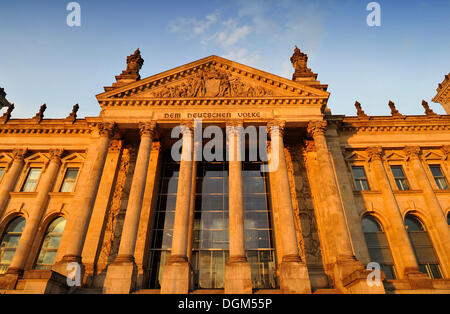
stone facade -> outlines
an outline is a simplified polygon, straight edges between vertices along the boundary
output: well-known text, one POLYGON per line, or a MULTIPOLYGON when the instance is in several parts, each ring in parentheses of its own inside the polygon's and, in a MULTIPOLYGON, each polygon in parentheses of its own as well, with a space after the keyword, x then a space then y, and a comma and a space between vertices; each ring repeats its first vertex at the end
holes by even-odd
MULTIPOLYGON (((127 68, 105 92, 96 96, 102 109, 99 117, 77 118, 78 104, 66 119, 48 119, 44 117, 45 104, 32 119, 16 119, 11 117, 14 105, 4 103, 9 108, 0 119, 0 238, 2 242, 0 265, 0 293, 247 293, 450 293, 450 233, 449 229, 450 193, 449 186, 450 116, 435 114, 424 100, 425 116, 403 116, 390 101, 391 116, 368 116, 357 101, 357 116, 333 116, 328 107, 328 89, 307 66, 307 55, 296 48, 291 60, 295 70, 292 81, 216 56, 211 56, 141 80, 139 72, 144 62, 138 50, 127 58, 127 68), (237 130, 250 126, 262 127, 265 131, 268 155, 267 192, 276 286, 255 288, 255 267, 248 256, 246 240, 247 216, 243 160, 233 159, 227 163, 227 258, 223 266, 222 289, 210 290, 200 288, 194 277, 196 269, 193 244, 199 188, 197 182, 199 159, 195 119, 202 119, 203 128, 216 125, 227 135, 226 148, 235 147, 242 135, 237 130), (154 247, 158 209, 168 158, 165 152, 173 147, 172 129, 181 125, 181 159, 176 177, 178 183, 172 228, 168 228, 172 238, 167 260, 161 260, 161 274, 155 274, 150 251, 154 247), (394 275, 380 272, 381 285, 369 284, 373 269, 366 267, 373 261, 373 246, 368 242, 362 220, 369 216, 376 220, 382 228, 377 234, 386 238, 394 275), (405 222, 411 215, 421 222, 432 245, 428 256, 419 255, 405 222), (57 217, 63 217, 66 223, 61 232, 48 228, 57 217), (12 230, 19 217, 25 221, 20 230, 12 230), (156 276, 161 287, 150 287, 149 282, 156 276)), ((448 78, 440 85, 435 101, 441 103, 448 112, 448 78)))

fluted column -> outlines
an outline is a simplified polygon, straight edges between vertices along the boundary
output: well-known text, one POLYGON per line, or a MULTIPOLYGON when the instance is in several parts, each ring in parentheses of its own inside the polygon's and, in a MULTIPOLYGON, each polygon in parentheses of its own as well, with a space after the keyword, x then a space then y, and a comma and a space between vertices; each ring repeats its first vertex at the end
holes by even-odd
POLYGON ((0 219, 2 218, 3 214, 6 209, 6 205, 9 199, 9 194, 14 188, 16 184, 18 178, 23 168, 24 164, 24 158, 27 152, 27 149, 14 149, 13 152, 13 160, 12 164, 9 168, 4 175, 4 177, 0 186, 0 219))
POLYGON ((81 262, 81 255, 91 213, 96 196, 110 142, 116 127, 114 123, 99 123, 97 126, 99 134, 98 142, 95 148, 96 154, 89 171, 87 179, 78 191, 76 196, 71 205, 73 212, 78 214, 74 218, 71 230, 72 235, 67 247, 65 256, 63 258, 63 262, 81 262))
POLYGON ((427 214, 428 213, 432 221, 437 237, 434 237, 435 241, 434 240, 435 247, 442 262, 441 265, 447 278, 450 277, 450 232, 444 212, 435 193, 432 185, 426 173, 420 157, 421 151, 420 147, 414 147, 406 147, 404 151, 409 158, 414 174, 425 197, 424 198, 428 208, 427 214))
POLYGON ((407 233, 404 224, 401 212, 385 170, 382 160, 382 147, 372 147, 366 150, 370 159, 370 163, 374 172, 378 186, 382 194, 384 205, 384 210, 388 215, 387 220, 389 225, 386 228, 387 233, 392 251, 396 264, 396 268, 399 272, 400 278, 405 278, 410 273, 420 273, 417 261, 407 233))
POLYGON ((189 218, 192 182, 193 158, 194 139, 193 138, 193 122, 188 122, 181 125, 182 139, 182 150, 178 183, 173 234, 171 255, 164 270, 163 279, 161 289, 161 293, 166 294, 184 294, 188 292, 189 288, 190 267, 188 263, 187 254, 188 243, 187 245, 189 225, 189 218))
POLYGON ((327 125, 326 121, 319 121, 317 122, 311 122, 308 126, 308 132, 314 140, 317 153, 317 158, 321 172, 323 187, 327 193, 328 221, 332 221, 334 225, 334 235, 338 258, 345 259, 353 259, 353 253, 352 246, 347 226, 345 215, 340 196, 337 183, 335 179, 335 172, 330 157, 326 141, 325 134, 327 129, 327 125))
POLYGON ((225 270, 225 293, 230 294, 248 294, 252 293, 251 270, 245 254, 244 221, 243 186, 242 179, 242 145, 241 141, 242 139, 243 127, 242 123, 237 122, 227 124, 228 147, 229 161, 229 247, 230 255, 225 270))
POLYGON ((135 248, 141 210, 146 181, 151 149, 156 123, 154 122, 149 122, 139 124, 140 129, 141 139, 134 172, 132 184, 129 196, 124 224, 118 255, 115 261, 134 261, 134 250, 135 248))
POLYGON ((8 270, 8 273, 17 273, 23 271, 38 230, 41 220, 46 209, 48 199, 48 195, 52 188, 61 163, 61 157, 63 153, 63 149, 50 150, 50 161, 45 171, 42 175, 42 177, 37 188, 37 195, 30 209, 29 216, 27 220, 17 248, 12 261, 8 270))
POLYGON ((275 180, 278 208, 279 225, 283 228, 280 233, 282 244, 282 259, 279 272, 280 276, 280 287, 283 292, 288 293, 311 293, 309 277, 305 262, 300 259, 294 219, 294 212, 292 202, 290 185, 284 149, 284 142, 283 138, 285 126, 285 121, 274 121, 268 124, 271 140, 271 152, 270 161, 273 166, 270 170, 275 171, 275 180))

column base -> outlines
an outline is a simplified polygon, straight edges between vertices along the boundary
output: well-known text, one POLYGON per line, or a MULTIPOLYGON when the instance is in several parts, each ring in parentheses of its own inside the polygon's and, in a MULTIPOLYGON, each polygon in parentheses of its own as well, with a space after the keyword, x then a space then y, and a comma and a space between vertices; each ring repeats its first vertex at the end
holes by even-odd
POLYGON ((352 294, 386 294, 383 283, 385 276, 383 272, 381 272, 381 276, 378 282, 374 282, 372 278, 369 277, 372 272, 371 270, 361 269, 354 272, 343 280, 343 282, 346 292, 352 294))
POLYGON ((383 283, 385 276, 382 271, 379 283, 376 286, 374 282, 371 287, 372 279, 368 276, 373 272, 366 269, 363 264, 352 256, 339 256, 334 266, 334 271, 335 287, 345 292, 353 294, 385 294, 385 291, 383 283))
POLYGON ((421 272, 419 268, 406 268, 405 271, 405 275, 411 287, 411 289, 433 289, 433 283, 429 276, 421 272))
POLYGON ((225 267, 225 276, 224 280, 225 294, 252 294, 252 288, 251 269, 249 264, 245 258, 234 258, 230 257, 225 267))
POLYGON ((106 294, 128 294, 134 290, 136 285, 137 275, 137 267, 132 256, 118 256, 113 263, 109 265, 107 270, 106 277, 104 282, 103 291, 106 294))
POLYGON ((311 285, 309 277, 308 270, 306 264, 302 262, 298 256, 288 257, 290 256, 284 256, 280 266, 279 272, 280 278, 280 288, 282 293, 289 294, 311 294, 311 285))
POLYGON ((23 292, 25 294, 62 294, 67 293, 71 289, 67 284, 66 277, 62 276, 62 275, 51 270, 31 270, 25 272, 23 278, 24 283, 25 281, 23 292))
POLYGON ((167 263, 164 268, 163 278, 160 293, 163 294, 186 294, 189 292, 190 280, 191 268, 185 257, 172 256, 167 263))
POLYGON ((8 273, 4 273, 6 274, 0 275, 0 289, 5 290, 11 290, 15 289, 20 276, 20 274, 18 273, 14 274, 8 273))

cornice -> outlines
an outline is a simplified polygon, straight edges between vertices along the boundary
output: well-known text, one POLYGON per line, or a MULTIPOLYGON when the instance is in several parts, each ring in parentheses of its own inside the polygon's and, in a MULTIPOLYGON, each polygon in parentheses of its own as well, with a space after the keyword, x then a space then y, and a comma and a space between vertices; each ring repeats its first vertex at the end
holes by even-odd
POLYGON ((63 119, 55 119, 43 120, 39 125, 34 119, 12 119, 4 124, 0 124, 0 135, 10 134, 39 135, 52 135, 56 134, 61 135, 87 135, 92 133, 92 129, 85 120, 79 120, 75 123, 67 122, 63 119))
POLYGON ((413 132, 436 131, 450 131, 450 116, 444 115, 437 115, 435 116, 405 116, 401 119, 390 117, 370 117, 370 119, 361 119, 357 117, 345 117, 340 128, 341 132, 359 132, 363 133, 376 132, 378 133, 383 132, 413 132))
POLYGON ((115 98, 98 100, 102 109, 116 107, 133 107, 137 108, 141 107, 178 107, 182 106, 186 107, 201 106, 240 106, 244 105, 267 106, 296 105, 319 105, 324 106, 327 102, 328 97, 282 97, 273 97, 269 98, 265 97, 239 98, 185 98, 169 99, 165 98, 155 99, 144 99, 120 98, 115 98))

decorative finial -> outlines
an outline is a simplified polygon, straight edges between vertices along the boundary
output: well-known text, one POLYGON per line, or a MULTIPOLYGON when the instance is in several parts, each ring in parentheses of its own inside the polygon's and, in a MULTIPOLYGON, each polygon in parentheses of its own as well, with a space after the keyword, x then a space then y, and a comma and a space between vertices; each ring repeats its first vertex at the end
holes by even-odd
POLYGON ((68 117, 66 117, 66 120, 72 122, 72 123, 75 122, 75 121, 77 117, 77 112, 79 109, 79 105, 77 104, 75 104, 72 109, 72 111, 68 117))
POLYGON ((10 104, 8 107, 7 111, 0 117, 0 122, 5 123, 7 123, 11 117, 11 114, 15 107, 15 105, 14 104, 10 104))
POLYGON ((360 118, 367 118, 368 116, 363 110, 361 105, 357 100, 355 103, 355 106, 357 110, 357 116, 360 118))
POLYGON ((423 106, 425 110, 425 114, 428 116, 436 116, 437 114, 429 107, 428 102, 427 102, 424 100, 422 100, 422 106, 423 106))
POLYGON ((291 58, 290 60, 295 70, 295 72, 293 76, 293 80, 296 80, 298 78, 306 78, 313 77, 314 81, 317 77, 317 75, 312 72, 307 66, 308 57, 307 54, 301 52, 297 45, 296 47, 295 45, 294 53, 291 58))
POLYGON ((7 95, 3 88, 0 87, 0 109, 4 107, 6 107, 10 106, 10 103, 7 101, 6 96, 7 95))
POLYGON ((44 117, 44 113, 47 108, 46 104, 43 104, 40 108, 39 112, 31 119, 38 121, 36 122, 40 123, 44 117))
POLYGON ((394 102, 390 101, 389 100, 389 104, 388 104, 391 109, 391 115, 394 117, 403 117, 403 115, 397 110, 394 102))

